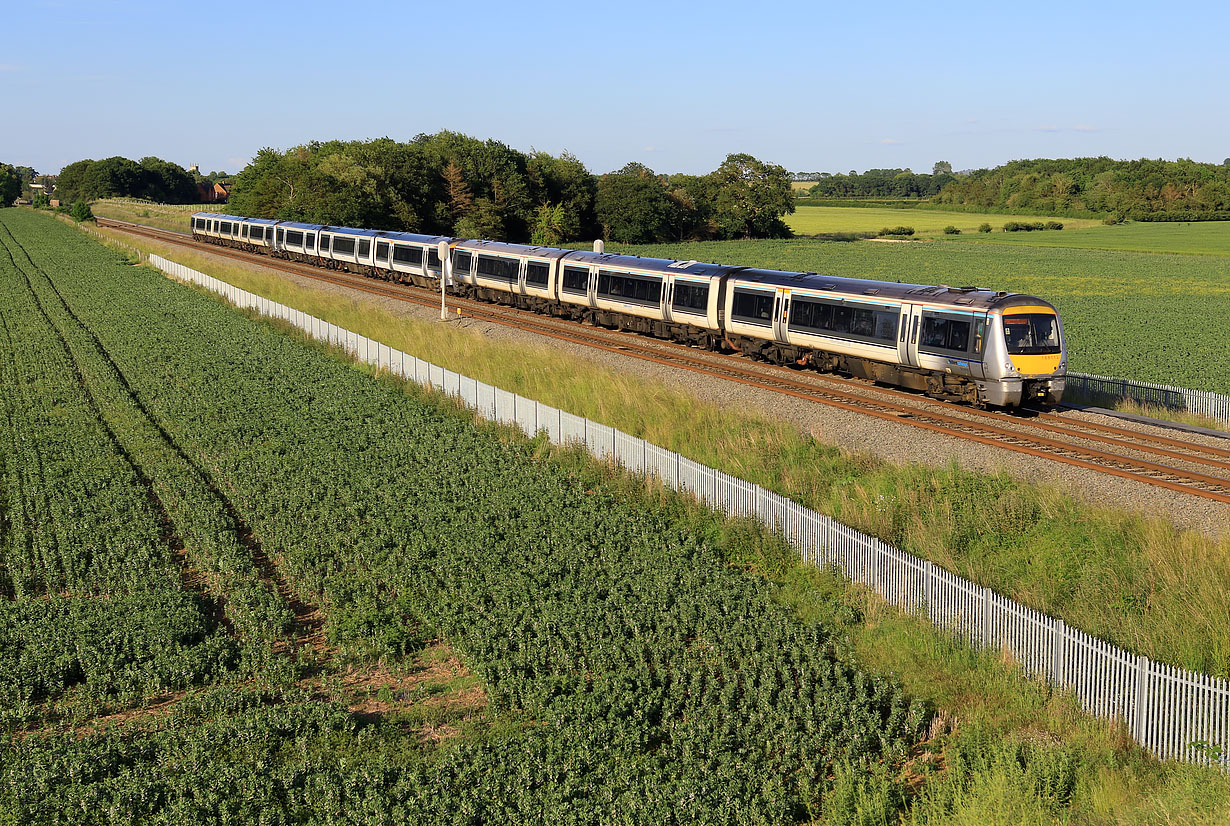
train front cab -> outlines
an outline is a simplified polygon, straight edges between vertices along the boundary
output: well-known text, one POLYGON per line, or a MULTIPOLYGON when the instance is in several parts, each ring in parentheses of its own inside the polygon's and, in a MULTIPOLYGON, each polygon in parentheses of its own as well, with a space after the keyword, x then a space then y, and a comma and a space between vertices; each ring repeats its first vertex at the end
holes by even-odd
POLYGON ((1027 403, 1057 404, 1062 398, 1066 382, 1066 348, 1060 318, 1055 308, 1038 299, 996 310, 990 317, 1001 333, 989 338, 986 363, 989 369, 993 364, 1000 376, 998 381, 989 381, 985 389, 987 402, 992 405, 1015 406, 1027 403))

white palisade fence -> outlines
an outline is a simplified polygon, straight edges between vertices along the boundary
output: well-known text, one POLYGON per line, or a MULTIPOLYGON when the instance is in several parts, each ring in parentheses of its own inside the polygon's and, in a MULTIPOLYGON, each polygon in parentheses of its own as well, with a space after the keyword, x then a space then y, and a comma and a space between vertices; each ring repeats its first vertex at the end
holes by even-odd
POLYGON ((867 586, 901 609, 921 612, 975 647, 1007 651, 1028 674, 1045 680, 1058 689, 1071 691, 1085 709, 1097 716, 1123 719, 1138 742, 1159 757, 1230 766, 1230 682, 1150 661, 1084 633, 1047 616, 771 492, 625 433, 453 372, 287 306, 269 300, 152 254, 150 262, 175 278, 213 290, 238 306, 289 322, 316 339, 344 348, 358 359, 453 396, 489 420, 517 426, 530 436, 544 430, 554 444, 584 444, 595 457, 612 460, 632 471, 657 477, 670 488, 689 493, 723 513, 756 518, 779 531, 810 565, 839 568, 850 580, 867 586))
POLYGON ((1230 396, 1207 391, 1194 390, 1166 385, 1080 373, 1068 372, 1066 376, 1066 392, 1078 394, 1085 399, 1093 400, 1106 399, 1111 401, 1130 400, 1142 405, 1157 406, 1176 411, 1186 411, 1230 425, 1230 396))

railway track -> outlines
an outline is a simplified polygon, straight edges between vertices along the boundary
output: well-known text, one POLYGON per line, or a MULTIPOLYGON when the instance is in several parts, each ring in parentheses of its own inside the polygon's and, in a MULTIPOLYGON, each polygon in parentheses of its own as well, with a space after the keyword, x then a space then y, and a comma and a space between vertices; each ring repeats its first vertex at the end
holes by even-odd
MULTIPOLYGON (((1230 450, 1131 428, 1036 411, 1021 414, 965 408, 852 379, 754 362, 741 356, 715 353, 630 333, 592 327, 516 309, 452 296, 449 302, 470 317, 589 347, 714 377, 840 409, 889 420, 934 433, 956 437, 1225 503, 1230 503, 1230 450)), ((432 307, 440 306, 438 292, 239 251, 223 246, 195 241, 188 235, 107 219, 98 219, 102 226, 250 263, 257 262, 268 267, 374 295, 432 307)))

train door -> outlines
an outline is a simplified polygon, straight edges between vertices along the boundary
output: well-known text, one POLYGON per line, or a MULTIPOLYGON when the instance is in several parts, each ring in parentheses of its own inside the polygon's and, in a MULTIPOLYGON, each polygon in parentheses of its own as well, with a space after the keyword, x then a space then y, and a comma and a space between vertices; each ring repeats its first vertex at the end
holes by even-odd
POLYGON ((901 364, 915 367, 919 366, 917 351, 917 345, 921 321, 922 309, 919 305, 903 304, 900 311, 898 338, 898 357, 901 364))
POLYGON ((785 343, 787 339, 788 318, 790 301, 790 291, 786 289, 779 289, 776 293, 773 317, 773 330, 775 339, 781 343, 785 343))

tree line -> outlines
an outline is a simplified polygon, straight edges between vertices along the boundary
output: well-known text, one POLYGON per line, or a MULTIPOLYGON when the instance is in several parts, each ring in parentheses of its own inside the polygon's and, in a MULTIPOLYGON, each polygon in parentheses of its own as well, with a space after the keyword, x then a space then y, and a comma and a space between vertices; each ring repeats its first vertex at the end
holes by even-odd
POLYGON ((914 198, 921 199, 934 197, 947 186, 957 180, 952 171, 951 164, 945 161, 935 163, 932 174, 915 173, 908 169, 872 169, 860 174, 852 170, 848 174, 806 173, 795 176, 795 180, 815 180, 816 184, 807 190, 808 196, 814 198, 914 198))
POLYGON ((81 160, 64 167, 56 178, 56 196, 62 201, 87 201, 115 197, 141 198, 162 203, 183 204, 199 202, 198 179, 177 164, 153 156, 134 161, 119 155, 101 160, 81 160))
POLYGON ((1104 156, 1092 158, 1018 160, 993 169, 976 170, 951 182, 932 199, 935 203, 1014 211, 1028 211, 1073 215, 1103 215, 1115 218, 1148 221, 1191 220, 1230 220, 1230 157, 1220 165, 1195 162, 1189 159, 1116 161, 1104 156))
POLYGON ((455 132, 443 131, 404 142, 389 140, 314 142, 282 151, 265 147, 235 179, 231 210, 253 216, 550 245, 594 237, 629 243, 718 238, 783 237, 790 235, 782 216, 795 210, 787 170, 743 154, 732 154, 713 172, 706 175, 660 175, 640 163, 630 163, 619 170, 596 177, 568 152, 557 157, 541 151, 523 153, 495 140, 480 140, 455 132))

